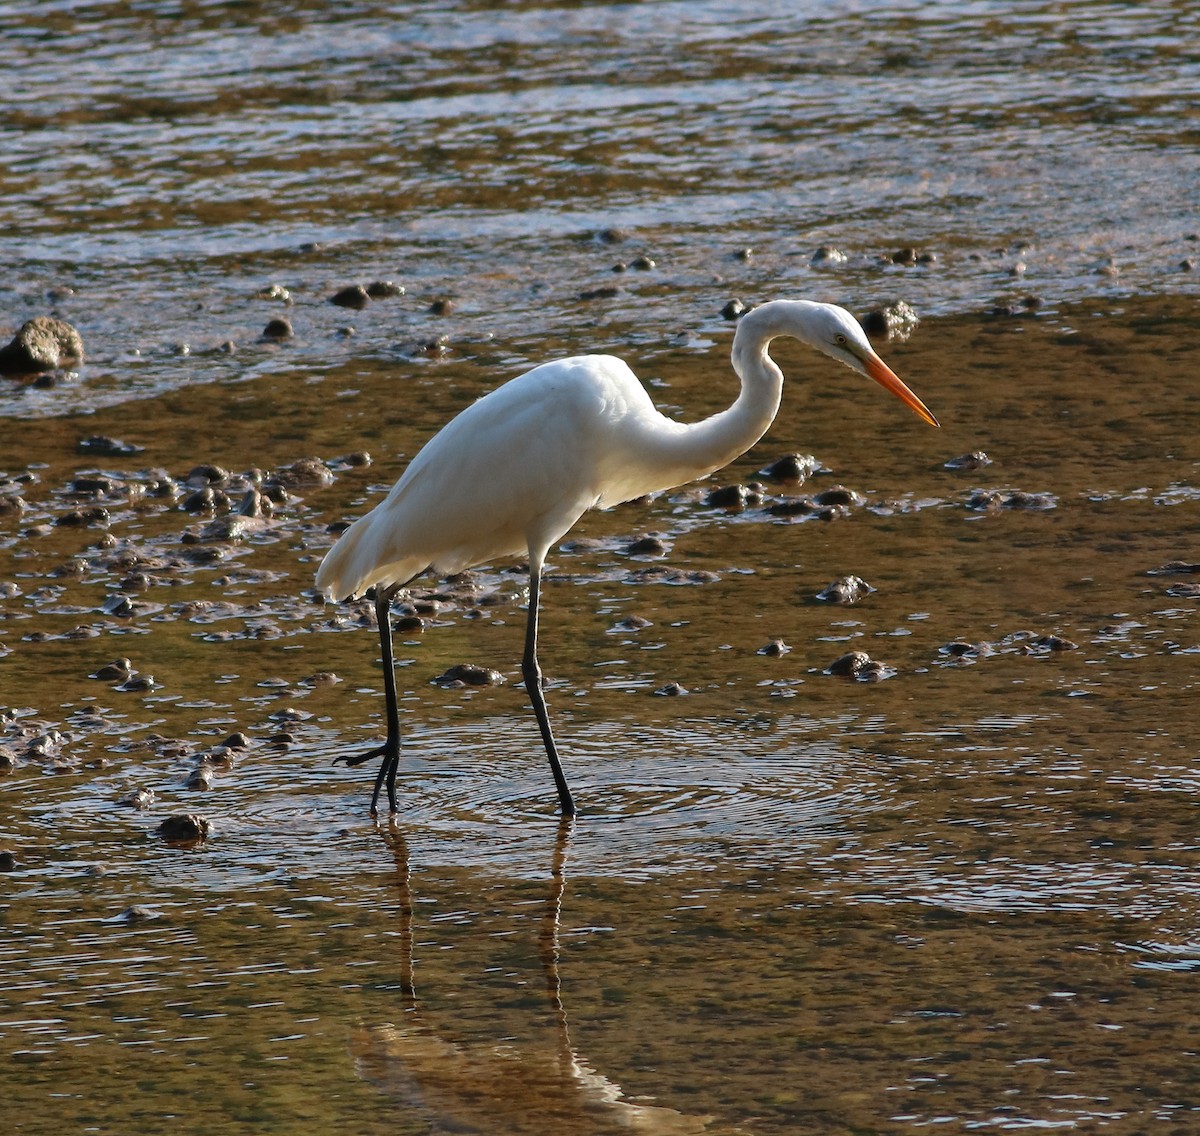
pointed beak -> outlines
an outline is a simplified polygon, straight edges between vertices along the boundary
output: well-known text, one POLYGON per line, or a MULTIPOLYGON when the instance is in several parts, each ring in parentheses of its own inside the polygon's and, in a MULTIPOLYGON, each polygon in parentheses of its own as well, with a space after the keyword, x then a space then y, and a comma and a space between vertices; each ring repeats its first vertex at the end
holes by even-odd
POLYGON ((920 417, 929 424, 937 428, 940 424, 917 395, 912 392, 907 386, 877 355, 872 352, 863 357, 862 361, 866 374, 883 388, 901 400, 920 417))

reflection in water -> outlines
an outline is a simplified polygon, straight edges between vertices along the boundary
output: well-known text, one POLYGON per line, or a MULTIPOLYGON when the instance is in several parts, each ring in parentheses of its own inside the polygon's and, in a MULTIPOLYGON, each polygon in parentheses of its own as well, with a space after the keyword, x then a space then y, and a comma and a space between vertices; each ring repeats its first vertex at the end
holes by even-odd
POLYGON ((677 1134, 709 1132, 710 1119, 685 1115, 673 1109, 625 1101, 621 1087, 594 1069, 579 1055, 571 1040, 559 966, 559 929, 573 821, 565 818, 559 825, 551 869, 551 885, 539 934, 539 951, 555 1025, 553 1046, 544 1050, 452 1040, 427 1018, 418 1003, 414 984, 413 905, 407 843, 393 821, 382 836, 395 862, 399 897, 403 1019, 398 1022, 358 1028, 352 1035, 351 1048, 360 1072, 406 1108, 419 1114, 435 1133, 485 1132, 498 1134, 599 1133, 625 1131, 677 1134))

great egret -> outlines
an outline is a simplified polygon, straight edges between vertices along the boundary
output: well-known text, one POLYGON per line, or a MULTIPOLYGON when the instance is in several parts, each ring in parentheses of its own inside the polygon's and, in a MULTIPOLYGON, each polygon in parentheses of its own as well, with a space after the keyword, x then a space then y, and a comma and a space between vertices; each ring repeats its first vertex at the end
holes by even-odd
POLYGON ((939 425, 920 399, 878 358, 857 321, 841 307, 808 301, 775 300, 742 316, 732 344, 732 364, 742 386, 732 406, 697 423, 680 423, 660 413, 630 368, 618 358, 602 355, 577 356, 540 365, 487 394, 456 416, 417 453, 386 498, 345 530, 321 563, 315 582, 329 600, 357 597, 374 586, 387 709, 387 738, 383 745, 343 760, 352 767, 380 757, 370 809, 375 815, 381 787, 386 786, 391 811, 397 810, 395 784, 400 754, 400 733, 389 612, 396 591, 427 571, 446 576, 502 557, 528 556, 529 599, 522 673, 549 760, 564 817, 574 815, 575 807, 559 758, 542 689, 537 640, 541 576, 547 551, 591 508, 609 506, 709 475, 748 450, 768 430, 779 408, 784 376, 767 352, 773 338, 792 336, 880 384, 933 426, 939 425))

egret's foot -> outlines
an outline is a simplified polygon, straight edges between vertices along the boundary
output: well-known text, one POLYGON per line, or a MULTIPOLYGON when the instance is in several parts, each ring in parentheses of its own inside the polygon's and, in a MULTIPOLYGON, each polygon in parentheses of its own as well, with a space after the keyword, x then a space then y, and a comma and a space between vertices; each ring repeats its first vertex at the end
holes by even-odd
POLYGON ((399 761, 399 747, 386 743, 359 755, 334 757, 334 764, 343 763, 350 767, 356 767, 375 758, 381 758, 379 771, 375 780, 369 812, 372 817, 378 815, 378 801, 381 789, 386 785, 390 811, 394 814, 398 811, 395 786, 395 782, 399 761))
POLYGON ((385 744, 358 755, 350 756, 344 755, 333 758, 333 764, 343 763, 350 767, 355 767, 365 763, 375 758, 385 758, 388 753, 388 746, 385 744))

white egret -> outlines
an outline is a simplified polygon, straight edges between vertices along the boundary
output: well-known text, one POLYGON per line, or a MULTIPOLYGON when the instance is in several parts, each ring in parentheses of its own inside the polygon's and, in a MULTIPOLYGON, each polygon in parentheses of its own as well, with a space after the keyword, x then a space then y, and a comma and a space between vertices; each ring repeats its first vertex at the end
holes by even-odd
POLYGON ((383 745, 344 760, 350 766, 381 758, 370 807, 375 814, 381 787, 386 786, 390 808, 395 813, 400 734, 389 612, 396 591, 427 571, 446 576, 498 559, 524 555, 528 558, 529 600, 522 670, 565 817, 576 810, 560 761, 544 697, 537 648, 541 576, 547 552, 588 509, 609 506, 712 474, 748 450, 768 430, 780 406, 784 375, 767 353, 773 338, 792 336, 880 384, 931 425, 939 425, 920 399, 879 359, 857 321, 841 307, 802 300, 775 300, 743 315, 732 344, 732 364, 742 386, 732 406, 696 423, 681 423, 660 413, 631 369, 618 358, 602 355, 577 356, 540 365, 482 397, 450 421, 414 457, 386 498, 347 528, 322 561, 315 582, 329 600, 357 597, 374 586, 386 700, 387 736, 383 745))

